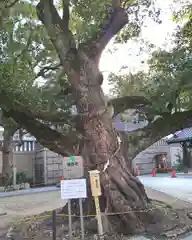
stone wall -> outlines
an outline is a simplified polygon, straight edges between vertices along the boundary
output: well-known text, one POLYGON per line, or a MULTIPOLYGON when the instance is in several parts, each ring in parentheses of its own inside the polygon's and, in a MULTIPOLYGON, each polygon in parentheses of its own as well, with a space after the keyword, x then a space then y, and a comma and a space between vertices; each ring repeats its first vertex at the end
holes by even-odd
POLYGON ((45 182, 44 179, 44 150, 42 149, 40 149, 35 152, 35 164, 34 169, 35 167, 34 174, 35 172, 34 177, 34 184, 44 183, 45 182))
MULTIPOLYGON (((11 153, 10 156, 11 157, 13 156, 13 160, 15 163, 16 169, 17 167, 17 172, 25 172, 28 178, 33 178, 33 174, 34 164, 35 163, 34 158, 35 156, 33 151, 31 152, 13 152, 13 155, 11 153)), ((2 173, 2 152, 0 152, 0 173, 2 173)))
POLYGON ((35 162, 36 160, 36 171, 35 178, 38 183, 43 183, 47 185, 58 183, 60 180, 61 175, 62 177, 63 175, 65 179, 75 178, 75 177, 79 178, 83 176, 83 164, 82 160, 78 157, 76 157, 76 161, 77 165, 70 165, 70 166, 67 164, 71 163, 68 158, 66 159, 61 156, 60 155, 49 150, 45 148, 39 148, 39 149, 36 153, 35 162))
POLYGON ((63 157, 59 155, 58 154, 48 150, 43 150, 45 151, 46 163, 46 171, 45 182, 46 180, 48 184, 56 183, 60 180, 60 176, 64 175, 63 174, 62 169, 62 162, 63 157))

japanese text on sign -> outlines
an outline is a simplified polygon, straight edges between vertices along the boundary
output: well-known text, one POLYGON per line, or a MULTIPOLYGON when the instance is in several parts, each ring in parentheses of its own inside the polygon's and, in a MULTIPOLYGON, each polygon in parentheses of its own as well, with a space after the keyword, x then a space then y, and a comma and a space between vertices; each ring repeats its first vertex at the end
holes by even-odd
POLYGON ((83 159, 82 156, 72 156, 74 157, 73 162, 70 157, 64 157, 64 159, 62 163, 63 165, 63 175, 65 179, 75 179, 83 177, 84 175, 83 159), (74 160, 75 158, 75 162, 74 160))
POLYGON ((95 170, 91 170, 93 171, 89 171, 90 175, 90 179, 92 194, 92 196, 99 196, 103 193, 101 193, 100 178, 99 171, 95 170))
POLYGON ((86 198, 87 196, 87 192, 86 179, 73 179, 71 180, 62 180, 61 183, 61 199, 71 199, 86 198))

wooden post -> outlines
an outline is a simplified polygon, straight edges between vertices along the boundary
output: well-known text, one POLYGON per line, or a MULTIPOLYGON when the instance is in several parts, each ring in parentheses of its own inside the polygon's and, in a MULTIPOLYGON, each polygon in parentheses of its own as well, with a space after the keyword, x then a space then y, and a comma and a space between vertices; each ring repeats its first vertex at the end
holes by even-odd
POLYGON ((17 171, 16 167, 13 167, 13 185, 15 189, 17 183, 16 179, 17 171))
POLYGON ((99 239, 102 240, 104 239, 104 234, 103 230, 102 219, 100 209, 99 196, 101 196, 100 178, 100 172, 97 170, 92 170, 94 171, 89 171, 92 195, 94 198, 95 205, 97 217, 98 229, 99 239))
POLYGON ((44 167, 44 182, 46 186, 48 182, 47 177, 47 149, 45 148, 43 149, 43 153, 44 167))
POLYGON ((102 240, 104 239, 103 233, 104 235, 102 221, 101 213, 100 209, 99 198, 98 196, 94 196, 94 200, 96 209, 97 220, 98 224, 98 229, 99 239, 102 240))

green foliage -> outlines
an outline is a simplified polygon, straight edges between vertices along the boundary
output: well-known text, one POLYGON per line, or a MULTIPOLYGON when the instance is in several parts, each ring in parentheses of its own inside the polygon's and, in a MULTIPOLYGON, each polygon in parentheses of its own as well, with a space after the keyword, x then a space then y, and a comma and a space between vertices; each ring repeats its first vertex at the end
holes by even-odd
POLYGON ((108 78, 110 86, 111 84, 112 86, 112 92, 114 95, 123 96, 144 96, 145 94, 144 90, 146 85, 147 83, 148 85, 148 78, 146 73, 140 71, 139 73, 133 74, 130 73, 126 75, 120 75, 116 76, 115 74, 110 74, 108 78))
MULTIPOLYGON (((112 0, 97 0, 93 1, 89 0, 79 0, 81 1, 72 0, 70 4, 71 10, 70 24, 70 28, 76 40, 77 44, 82 43, 93 37, 96 37, 98 31, 101 27, 104 28, 108 25, 106 20, 108 15, 112 13, 110 5, 112 0)), ((149 0, 130 0, 128 1, 121 1, 126 3, 124 6, 127 10, 129 21, 128 25, 124 29, 124 30, 119 33, 116 39, 116 42, 120 42, 125 41, 125 42, 131 38, 137 37, 140 33, 141 27, 146 17, 150 16, 153 20, 157 22, 159 21, 158 16, 159 9, 155 8, 153 3, 149 0)), ((59 6, 62 6, 61 1, 59 1, 59 6)))
POLYGON ((78 44, 84 42, 93 36, 95 36, 98 30, 103 22, 103 18, 104 20, 108 14, 110 9, 108 7, 111 1, 110 0, 104 1, 97 0, 93 1, 89 0, 83 0, 77 1, 73 0, 72 2, 71 0, 71 9, 72 9, 70 21, 70 28, 75 37, 78 44))
MULTIPOLYGON (((44 123, 51 128, 66 135, 70 134, 73 138, 77 137, 77 132, 72 121, 70 109, 73 103, 72 94, 65 91, 69 86, 68 80, 61 67, 55 68, 56 64, 58 67, 60 63, 54 48, 48 37, 45 29, 37 20, 35 7, 29 3, 20 1, 12 7, 4 17, 1 27, 0 36, 0 106, 5 110, 13 109, 19 112, 27 113, 27 115, 33 119, 37 119, 44 123), (47 83, 41 87, 37 83, 42 80, 47 83)), ((3 115, 3 124, 7 134, 9 133, 13 134, 13 126, 15 130, 19 127, 11 118, 7 118, 3 115)))
POLYGON ((128 1, 129 6, 127 9, 128 14, 129 22, 124 28, 116 37, 116 42, 119 43, 123 43, 129 41, 130 39, 134 39, 140 36, 142 26, 144 25, 146 18, 150 18, 157 23, 161 24, 160 13, 160 9, 157 7, 155 2, 148 0, 140 0, 136 1, 128 1))
MULTIPOLYGON (((28 182, 28 179, 25 173, 23 172, 17 172, 16 175, 16 184, 19 184, 28 182)), ((7 179, 9 179, 7 183, 8 186, 13 185, 13 174, 7 179)))
MULTIPOLYGON (((2 13, 1 18, 0 47, 0 85, 1 105, 6 109, 14 109, 18 111, 27 112, 28 116, 34 117, 67 134, 76 132, 72 122, 72 117, 70 113, 70 108, 74 102, 67 76, 60 67, 50 70, 43 70, 45 66, 48 68, 59 64, 59 60, 43 26, 37 20, 35 5, 35 1, 22 1, 20 0, 11 8, 6 9, 5 6, 0 7, 2 13), (42 87, 38 87, 35 83, 41 79, 48 82, 42 87), (56 115, 60 117, 54 119, 56 115), (36 79, 37 72, 39 73, 36 79)), ((130 74, 127 76, 118 76, 110 75, 110 81, 115 83, 114 92, 118 95, 140 95, 157 101, 153 101, 155 109, 161 111, 165 110, 168 102, 172 103, 176 106, 175 100, 179 92, 181 102, 187 99, 186 94, 190 100, 190 95, 182 88, 190 82, 190 71, 186 70, 186 66, 183 62, 184 56, 187 64, 190 64, 189 57, 186 61, 187 52, 179 47, 179 50, 174 50, 174 53, 158 52, 152 56, 149 73, 140 72, 134 75, 130 74)), ((107 25, 105 21, 107 15, 112 13, 109 6, 110 0, 79 0, 81 1, 72 0, 70 3, 70 28, 74 36, 77 45, 96 35, 102 24, 107 25)), ((129 24, 116 38, 116 42, 126 41, 139 35, 141 27, 147 17, 151 17, 155 21, 160 23, 160 10, 149 0, 140 0, 136 1, 127 1, 127 8, 129 20, 129 24)), ((188 32, 189 25, 185 25, 185 29, 182 35, 189 39, 188 32)), ((62 1, 57 1, 57 8, 61 11, 62 5, 62 1)))
POLYGON ((167 111, 172 112, 191 109, 192 105, 191 102, 192 84, 191 86, 192 66, 192 56, 191 41, 192 37, 191 24, 191 19, 182 26, 182 28, 178 28, 175 41, 175 46, 170 52, 160 49, 152 53, 151 57, 148 62, 149 68, 148 72, 139 72, 135 74, 130 73, 122 75, 116 76, 112 74, 109 77, 109 81, 112 86, 112 91, 114 95, 121 96, 125 96, 140 95, 144 96, 149 99, 152 103, 152 110, 160 113, 167 111), (185 29, 191 29, 188 31, 185 29))
MULTIPOLYGON (((53 62, 58 63, 58 59, 55 51, 50 41, 47 36, 45 29, 35 21, 36 17, 36 13, 34 16, 35 6, 25 2, 20 1, 16 4, 15 4, 10 13, 4 21, 4 24, 0 33, 0 41, 1 45, 0 50, 0 62, 2 63, 0 66, 0 92, 4 97, 1 102, 5 104, 6 109, 12 108, 17 110, 24 111, 28 110, 29 114, 33 114, 41 119, 41 113, 44 112, 48 113, 51 104, 51 109, 55 112, 60 108, 65 110, 69 108, 69 106, 65 104, 61 107, 61 103, 56 102, 56 96, 58 93, 59 84, 57 88, 57 92, 55 92, 55 87, 57 84, 54 85, 53 94, 47 94, 42 91, 46 88, 41 89, 34 84, 36 80, 36 73, 34 69, 40 69, 45 66, 52 66, 53 62)), ((55 69, 55 71, 48 71, 45 73, 38 76, 45 78, 43 79, 51 81, 55 78, 57 83, 61 80, 62 76, 58 73, 60 69, 55 69)), ((66 98, 62 100, 65 102, 66 98)))
POLYGON ((184 1, 184 3, 182 7, 183 8, 181 8, 173 13, 173 21, 177 22, 177 23, 181 21, 181 22, 184 21, 189 21, 192 17, 192 4, 190 2, 184 1))
POLYGON ((141 30, 141 26, 136 22, 131 22, 133 23, 129 23, 128 26, 125 27, 124 30, 123 30, 118 34, 116 38, 116 42, 127 42, 129 40, 139 36, 141 30))

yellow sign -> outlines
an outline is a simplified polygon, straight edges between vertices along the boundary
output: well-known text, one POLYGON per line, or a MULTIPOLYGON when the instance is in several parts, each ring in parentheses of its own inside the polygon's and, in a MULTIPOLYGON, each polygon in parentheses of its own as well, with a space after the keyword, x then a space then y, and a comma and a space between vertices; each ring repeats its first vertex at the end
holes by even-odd
POLYGON ((102 194, 101 192, 100 181, 100 172, 97 170, 92 170, 94 171, 89 171, 90 177, 90 181, 92 193, 92 195, 94 198, 95 203, 96 211, 98 226, 99 239, 103 240, 104 239, 103 232, 103 228, 101 214, 99 200, 99 196, 103 195, 102 194))
POLYGON ((92 196, 100 196, 102 195, 101 191, 100 182, 100 176, 99 174, 100 172, 96 170, 92 170, 94 171, 89 171, 90 177, 90 181, 92 193, 92 196))

